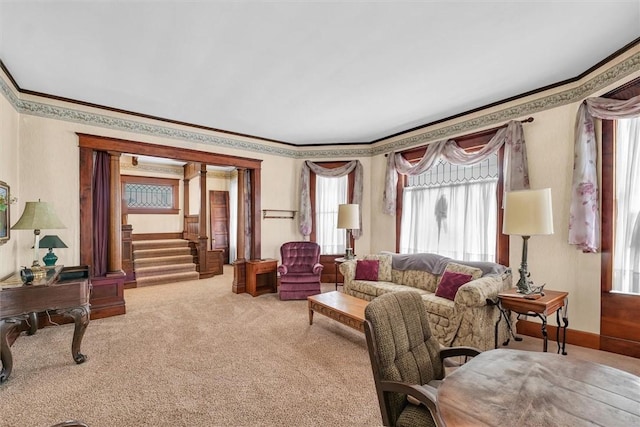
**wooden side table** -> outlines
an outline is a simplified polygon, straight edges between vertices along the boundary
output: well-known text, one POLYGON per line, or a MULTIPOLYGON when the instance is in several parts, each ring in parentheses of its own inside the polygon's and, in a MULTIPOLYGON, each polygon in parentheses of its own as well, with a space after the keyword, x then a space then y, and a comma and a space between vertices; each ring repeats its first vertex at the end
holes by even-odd
MULTIPOLYGON (((557 323, 556 339, 558 347, 557 354, 562 350, 563 356, 567 354, 565 349, 566 345, 566 332, 568 324, 568 292, 548 290, 544 290, 542 295, 527 295, 519 294, 515 288, 497 294, 498 298, 497 305, 501 314, 498 319, 495 326, 495 347, 497 348, 497 338, 498 325, 504 316, 511 336, 519 342, 522 338, 516 336, 510 321, 509 313, 512 311, 518 314, 518 320, 522 316, 527 316, 538 317, 542 322, 541 328, 543 337, 543 351, 547 352, 548 337, 547 330, 547 318, 555 312, 557 323), (560 343, 560 329, 563 329, 563 334, 562 346, 560 343), (560 321, 561 311, 563 324, 561 325, 560 321)), ((505 345, 509 343, 508 339, 505 345)))
POLYGON ((246 261, 246 291, 254 297, 267 293, 277 293, 277 260, 273 259, 255 259, 246 261))
POLYGON ((344 285, 340 283, 338 281, 338 271, 340 264, 344 263, 348 259, 344 257, 339 257, 334 259, 335 273, 335 288, 337 291, 339 284, 340 286, 344 285))
POLYGON ((74 320, 75 325, 72 339, 71 348, 72 357, 77 364, 85 362, 86 356, 80 352, 80 348, 84 333, 89 323, 90 309, 89 301, 91 289, 91 283, 88 277, 88 267, 85 271, 82 267, 70 267, 66 269, 60 267, 56 272, 57 281, 52 275, 49 281, 35 281, 30 285, 20 285, 4 282, 0 284, 0 361, 2 365, 0 372, 0 384, 6 381, 11 374, 13 366, 13 358, 10 346, 9 336, 19 332, 22 322, 26 320, 30 322, 29 334, 37 332, 37 318, 36 313, 45 311, 70 317, 74 320), (67 269, 67 276, 63 275, 67 269))

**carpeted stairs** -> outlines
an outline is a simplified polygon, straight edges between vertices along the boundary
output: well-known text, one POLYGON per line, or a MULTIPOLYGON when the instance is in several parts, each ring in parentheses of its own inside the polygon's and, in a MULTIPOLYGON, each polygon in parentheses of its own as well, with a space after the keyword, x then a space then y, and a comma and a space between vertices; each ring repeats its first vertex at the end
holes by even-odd
POLYGON ((165 239, 163 240, 147 240, 133 241, 133 251, 134 269, 137 285, 138 287, 198 279, 199 277, 187 240, 177 239, 165 239))

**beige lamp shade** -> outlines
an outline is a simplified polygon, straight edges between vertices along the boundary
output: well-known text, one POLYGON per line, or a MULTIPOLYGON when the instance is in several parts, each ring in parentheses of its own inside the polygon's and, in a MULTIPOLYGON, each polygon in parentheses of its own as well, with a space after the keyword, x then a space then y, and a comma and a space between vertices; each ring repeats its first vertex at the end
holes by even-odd
POLYGON ((503 225, 503 233, 509 235, 518 235, 525 236, 553 234, 553 222, 551 192, 550 188, 536 190, 527 190, 507 192, 505 197, 503 225))
POLYGON ((340 204, 338 211, 338 220, 337 229, 359 229, 359 204, 340 204))
POLYGON ((39 202, 27 202, 21 218, 10 228, 13 230, 30 230, 53 229, 58 229, 67 228, 59 219, 50 205, 46 202, 37 201, 39 202))

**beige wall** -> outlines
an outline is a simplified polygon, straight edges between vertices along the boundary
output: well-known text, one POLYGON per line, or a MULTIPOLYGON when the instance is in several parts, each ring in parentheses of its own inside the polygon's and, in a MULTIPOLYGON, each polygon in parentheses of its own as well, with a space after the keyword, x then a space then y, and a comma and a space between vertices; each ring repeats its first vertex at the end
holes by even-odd
MULTIPOLYGON (((356 254, 395 249, 395 218, 381 214, 386 159, 383 153, 396 149, 402 149, 504 124, 507 120, 534 117, 535 121, 524 125, 529 161, 532 188, 551 187, 553 196, 555 234, 551 236, 533 236, 529 245, 529 268, 536 284, 546 283, 548 288, 570 291, 570 323, 571 329, 599 333, 599 317, 600 255, 583 254, 567 244, 569 199, 573 153, 573 128, 578 104, 585 97, 599 95, 640 75, 640 48, 635 48, 575 83, 463 117, 370 146, 300 148, 216 134, 88 108, 22 95, 22 99, 140 123, 221 138, 204 141, 180 135, 170 137, 165 133, 125 130, 116 126, 100 125, 68 117, 42 117, 28 112, 18 113, 5 96, 0 96, 0 179, 10 183, 20 200, 12 209, 12 223, 18 218, 26 201, 40 198, 52 203, 68 229, 56 232, 70 247, 57 252, 61 263, 70 265, 79 262, 78 139, 75 133, 80 132, 252 158, 262 159, 262 209, 299 209, 299 174, 302 161, 343 160, 360 159, 364 167, 363 236, 356 244, 356 254), (557 98, 557 94, 570 93, 567 97, 557 98)), ((262 219, 262 257, 278 258, 280 243, 301 238, 297 219, 262 219)), ((32 234, 14 231, 9 244, 0 247, 0 275, 5 275, 30 261, 32 234)), ((516 273, 520 262, 521 238, 511 238, 510 264, 516 273)), ((8 86, 8 78, 1 76, 8 86)))
MULTIPOLYGON (((20 196, 20 189, 18 177, 18 159, 19 121, 20 117, 6 97, 0 95, 0 181, 4 182, 10 186, 11 195, 20 196)), ((29 233, 25 231, 13 231, 9 230, 10 238, 6 243, 0 246, 0 278, 4 278, 14 272, 16 267, 17 239, 18 235, 24 233, 29 233)), ((21 211, 19 202, 9 206, 10 225, 14 224, 19 218, 21 211)), ((33 243, 33 234, 31 234, 31 240, 33 243)))

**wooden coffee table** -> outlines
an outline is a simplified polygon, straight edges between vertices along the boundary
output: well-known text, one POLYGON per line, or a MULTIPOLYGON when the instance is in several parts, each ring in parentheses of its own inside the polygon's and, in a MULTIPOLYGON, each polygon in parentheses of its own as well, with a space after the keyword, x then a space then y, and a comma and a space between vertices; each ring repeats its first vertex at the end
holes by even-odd
POLYGON ((317 312, 348 326, 360 331, 364 332, 364 309, 368 305, 368 301, 351 296, 339 291, 332 291, 307 297, 308 301, 309 315, 309 324, 313 325, 313 313, 317 312))

